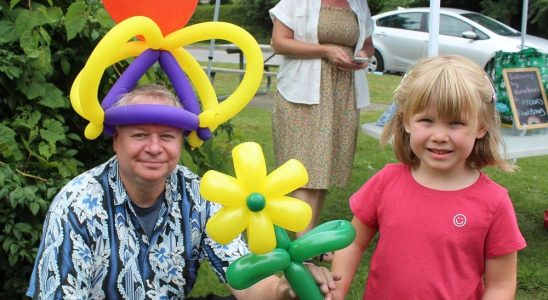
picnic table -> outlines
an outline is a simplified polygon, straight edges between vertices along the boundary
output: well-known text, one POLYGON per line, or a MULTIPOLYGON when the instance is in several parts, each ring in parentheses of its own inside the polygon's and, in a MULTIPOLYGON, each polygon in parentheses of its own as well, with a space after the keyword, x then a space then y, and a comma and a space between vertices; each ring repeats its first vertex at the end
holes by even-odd
MULTIPOLYGON (((507 133, 511 130, 508 130, 503 129, 503 139, 507 148, 507 159, 514 159, 537 156, 546 155, 548 154, 548 133, 545 131, 539 131, 539 133, 519 135, 507 133)), ((383 127, 375 124, 376 123, 365 123, 361 125, 362 132, 376 139, 380 139, 383 127)), ((527 133, 524 130, 523 133, 527 133)))
MULTIPOLYGON (((260 47, 263 54, 264 71, 262 76, 266 76, 266 84, 264 88, 260 89, 257 93, 257 95, 263 95, 269 92, 273 81, 273 77, 277 77, 277 70, 279 66, 278 58, 269 44, 259 44, 260 47)), ((238 68, 233 68, 211 67, 210 69, 212 82, 214 79, 216 73, 230 73, 239 74, 241 81, 245 72, 245 58, 241 49, 234 44, 222 44, 215 46, 219 49, 225 50, 227 54, 239 54, 239 63, 238 68)), ((219 99, 223 99, 227 96, 220 96, 219 99)), ((205 65, 203 68, 208 69, 205 65)))

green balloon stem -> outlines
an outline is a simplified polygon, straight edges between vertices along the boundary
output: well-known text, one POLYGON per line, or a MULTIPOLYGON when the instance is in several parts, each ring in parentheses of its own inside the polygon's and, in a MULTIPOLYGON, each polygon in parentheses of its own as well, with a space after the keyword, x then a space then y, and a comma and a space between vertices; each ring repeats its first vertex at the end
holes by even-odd
POLYGON ((276 248, 282 249, 286 251, 288 250, 291 243, 291 240, 289 236, 286 231, 282 228, 276 225, 274 225, 275 232, 276 242, 277 243, 276 248))
POLYGON ((246 202, 247 206, 251 211, 256 212, 263 210, 266 205, 266 200, 265 198, 262 194, 255 192, 249 195, 246 202))
POLYGON ((320 300, 325 299, 314 279, 306 267, 302 263, 296 262, 291 262, 288 268, 284 269, 284 275, 299 298, 299 299, 316 300, 320 300))

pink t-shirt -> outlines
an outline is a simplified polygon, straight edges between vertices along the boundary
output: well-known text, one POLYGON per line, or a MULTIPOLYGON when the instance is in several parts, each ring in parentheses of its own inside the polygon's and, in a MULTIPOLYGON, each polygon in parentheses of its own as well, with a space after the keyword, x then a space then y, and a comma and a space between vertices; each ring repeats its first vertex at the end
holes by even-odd
POLYGON ((495 183, 483 173, 473 185, 458 191, 442 191, 426 188, 413 180, 409 167, 402 164, 388 164, 363 185, 350 199, 350 206, 355 216, 364 224, 378 230, 379 238, 371 260, 364 299, 480 299, 484 292, 482 277, 484 273, 484 263, 486 259, 511 253, 524 248, 526 243, 519 230, 514 210, 506 189, 495 183))

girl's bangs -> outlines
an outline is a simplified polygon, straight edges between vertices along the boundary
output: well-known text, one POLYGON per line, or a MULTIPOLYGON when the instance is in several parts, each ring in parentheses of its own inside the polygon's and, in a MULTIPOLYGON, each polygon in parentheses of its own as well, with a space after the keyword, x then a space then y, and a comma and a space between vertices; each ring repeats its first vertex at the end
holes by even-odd
POLYGON ((411 106, 408 111, 412 114, 423 112, 432 105, 436 107, 440 117, 446 120, 462 120, 473 121, 477 118, 473 118, 477 113, 479 109, 478 105, 481 101, 478 100, 479 94, 474 97, 474 92, 476 88, 457 74, 450 68, 443 68, 437 72, 432 71, 415 80, 414 88, 412 88, 413 92, 408 94, 413 98, 409 102, 411 106))

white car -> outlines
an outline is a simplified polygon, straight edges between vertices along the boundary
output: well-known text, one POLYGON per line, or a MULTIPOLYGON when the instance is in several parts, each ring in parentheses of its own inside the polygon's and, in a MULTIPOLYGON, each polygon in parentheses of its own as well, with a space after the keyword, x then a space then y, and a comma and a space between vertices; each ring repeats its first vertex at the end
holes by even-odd
MULTIPOLYGON (((521 46, 521 33, 510 27, 494 19, 478 13, 460 9, 446 8, 440 8, 439 41, 438 54, 458 54, 466 57, 474 61, 483 67, 493 58, 496 51, 515 52, 519 51, 521 46)), ((429 8, 400 8, 396 10, 379 14, 372 17, 375 23, 374 28, 373 39, 375 54, 370 63, 370 71, 405 72, 421 58, 428 56, 429 31, 428 33, 429 8)), ((548 53, 548 40, 526 34, 524 45, 548 53)))

